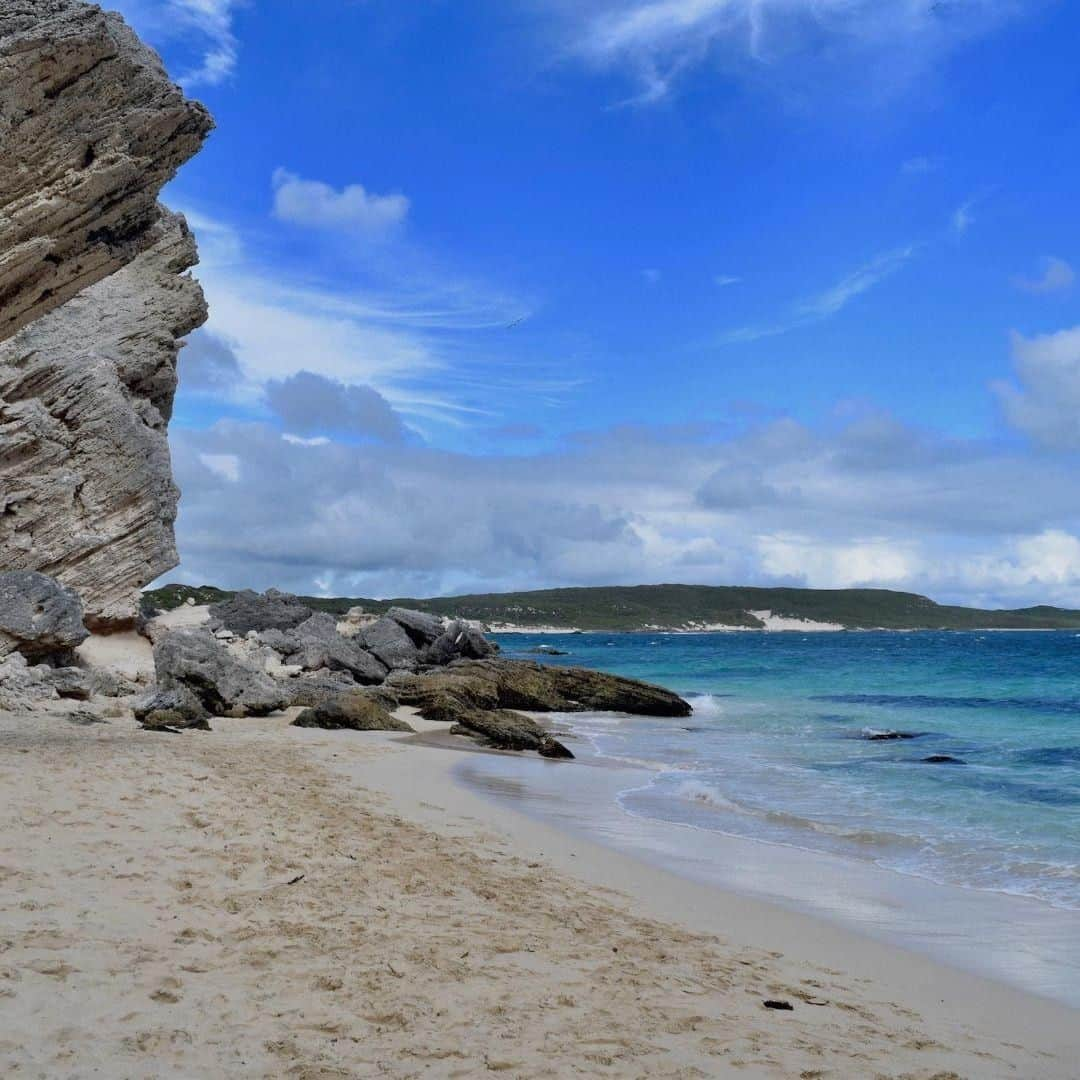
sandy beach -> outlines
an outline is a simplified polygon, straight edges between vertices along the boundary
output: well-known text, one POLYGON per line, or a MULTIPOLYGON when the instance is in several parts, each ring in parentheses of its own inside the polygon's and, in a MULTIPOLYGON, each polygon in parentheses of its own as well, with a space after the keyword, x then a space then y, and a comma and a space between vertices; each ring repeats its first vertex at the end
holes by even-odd
POLYGON ((265 1077, 469 1076, 770 1077, 1065 1077, 1075 1075, 1077 1013, 786 911, 679 879, 485 802, 452 780, 463 754, 409 736, 294 730, 286 717, 216 721, 214 734, 145 733, 123 716, 88 726, 60 716, 0 718, 2 932, 0 936, 0 1064, 5 1075, 44 1077, 265 1077), (789 1002, 791 1011, 768 1010, 766 999, 789 1002))

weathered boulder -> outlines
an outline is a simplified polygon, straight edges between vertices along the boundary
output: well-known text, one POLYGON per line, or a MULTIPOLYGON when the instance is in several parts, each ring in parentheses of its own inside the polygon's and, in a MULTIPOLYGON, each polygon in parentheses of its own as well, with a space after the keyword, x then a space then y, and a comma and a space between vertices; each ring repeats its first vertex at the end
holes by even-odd
POLYGON ((444 666, 458 659, 483 659, 494 655, 499 651, 499 647, 486 639, 480 631, 466 623, 459 621, 452 621, 439 636, 428 644, 420 653, 420 663, 429 666, 444 666))
POLYGON ((184 687, 192 691, 209 714, 235 717, 267 715, 286 706, 288 697, 279 683, 266 674, 236 660, 212 634, 202 628, 175 631, 160 639, 153 649, 158 689, 172 690, 184 687))
POLYGON ((83 610, 79 596, 52 578, 40 573, 27 571, 0 572, 0 658, 16 650, 26 657, 43 659, 67 656, 90 635, 83 623, 83 610))
POLYGON ((498 709, 490 711, 467 710, 460 713, 457 721, 450 729, 451 733, 470 737, 492 748, 517 751, 531 750, 549 758, 573 759, 573 753, 554 738, 538 723, 525 715, 509 710, 498 709))
POLYGON ((304 605, 294 596, 271 589, 262 595, 250 590, 244 590, 225 600, 209 606, 210 629, 227 629, 238 635, 245 635, 252 631, 261 632, 271 630, 287 631, 296 627, 310 618, 315 613, 310 608, 304 605))
POLYGON ((381 683, 387 674, 388 667, 365 648, 359 640, 345 637, 338 632, 336 620, 328 613, 315 613, 292 630, 282 632, 281 638, 272 632, 260 635, 260 639, 306 670, 325 669, 346 672, 359 684, 381 683))
POLYGON ((358 684, 348 673, 339 671, 328 671, 323 669, 283 681, 281 687, 291 706, 301 706, 307 708, 313 708, 348 691, 358 689, 358 684))
POLYGON ((450 666, 413 675, 397 674, 390 681, 402 703, 417 707, 427 719, 456 720, 462 709, 580 712, 585 711, 611 711, 666 717, 690 716, 691 706, 677 695, 665 689, 632 679, 584 669, 550 667, 529 661, 485 660, 453 662, 450 666))
POLYGON ((365 649, 376 657, 388 670, 415 670, 419 662, 419 650, 407 631, 395 620, 387 616, 383 616, 361 630, 356 639, 365 649))
POLYGON ((386 613, 387 617, 398 623, 406 632, 415 645, 419 648, 429 645, 444 633, 444 623, 441 618, 424 612, 392 606, 386 613))
POLYGON ((210 730, 209 713, 198 696, 186 684, 179 684, 168 690, 156 690, 136 700, 133 704, 134 718, 149 729, 160 729, 164 728, 210 730))
POLYGON ((354 692, 339 695, 301 713, 293 723, 296 727, 319 728, 331 730, 344 729, 362 731, 391 731, 410 732, 414 730, 409 724, 395 717, 373 697, 362 692, 354 692))
POLYGON ((502 749, 515 750, 539 750, 547 734, 538 723, 527 716, 508 710, 464 710, 459 714, 457 722, 450 728, 451 732, 481 739, 488 745, 502 749))
POLYGON ((177 563, 173 531, 177 498, 165 435, 172 409, 179 339, 206 320, 206 306, 199 286, 185 273, 196 261, 195 245, 183 219, 164 210, 155 202, 159 189, 200 146, 211 126, 209 115, 169 81, 157 57, 115 16, 78 0, 17 0, 0 6, 0 567, 47 571, 80 594, 90 629, 119 629, 137 621, 141 587, 177 563))
POLYGON ((168 77, 157 55, 141 43, 119 16, 78 0, 10 0, 0 6, 0 341, 118 269, 159 240, 158 192, 183 162, 195 154, 213 125, 204 107, 187 99, 168 77))

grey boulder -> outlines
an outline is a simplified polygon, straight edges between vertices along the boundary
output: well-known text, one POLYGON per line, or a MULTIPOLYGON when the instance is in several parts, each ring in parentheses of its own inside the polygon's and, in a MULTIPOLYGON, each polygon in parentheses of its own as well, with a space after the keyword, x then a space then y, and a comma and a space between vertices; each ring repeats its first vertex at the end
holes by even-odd
POLYGON ((46 575, 32 571, 11 571, 0 574, 0 658, 16 651, 31 659, 45 659, 67 655, 90 635, 83 623, 83 610, 81 601, 77 594, 46 575))
POLYGON ((195 695, 209 714, 237 717, 266 715, 287 706, 287 695, 279 683, 268 675, 236 660, 212 634, 203 629, 175 631, 160 639, 153 649, 158 688, 162 690, 173 690, 185 687, 195 695))
POLYGON ((419 663, 419 651, 412 638, 399 622, 388 616, 382 616, 361 631, 357 638, 364 648, 372 654, 389 670, 415 670, 419 663))
POLYGON ((297 627, 313 615, 313 610, 302 604, 295 596, 272 589, 262 595, 250 590, 243 590, 227 600, 211 605, 209 612, 211 630, 226 629, 241 637, 252 631, 262 632, 273 630, 286 631, 297 627))
POLYGON ((209 730, 208 712, 197 695, 186 685, 180 684, 171 689, 165 690, 158 689, 137 699, 133 705, 135 719, 148 729, 160 729, 164 728, 209 730))
MULTIPOLYGON (((284 636, 284 653, 291 663, 299 664, 306 670, 326 669, 348 673, 355 681, 364 684, 381 683, 386 676, 389 666, 363 647, 363 642, 342 636, 337 630, 336 620, 328 613, 316 613, 284 636)), ((264 636, 259 638, 277 650, 282 640, 274 636, 271 641, 264 636)))
POLYGON ((498 653, 498 646, 488 641, 481 632, 464 622, 454 621, 447 626, 441 635, 430 643, 420 654, 420 663, 431 666, 444 666, 458 659, 484 659, 498 653))
POLYGON ((419 648, 429 645, 442 635, 445 627, 442 618, 423 612, 399 607, 390 607, 385 616, 396 622, 408 635, 415 645, 419 648))

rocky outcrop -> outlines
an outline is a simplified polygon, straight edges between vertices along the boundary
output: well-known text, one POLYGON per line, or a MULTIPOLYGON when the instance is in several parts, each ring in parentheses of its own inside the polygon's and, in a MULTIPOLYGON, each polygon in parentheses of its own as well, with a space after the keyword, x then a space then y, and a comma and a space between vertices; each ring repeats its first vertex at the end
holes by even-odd
POLYGON ((385 731, 410 732, 414 730, 407 722, 396 718, 373 697, 362 692, 350 692, 326 701, 301 713, 293 723, 296 727, 317 728, 330 730, 385 731))
POLYGON ((692 713, 690 704, 670 691, 640 681, 585 669, 551 667, 532 662, 489 659, 455 662, 444 668, 413 675, 395 674, 388 681, 402 704, 417 707, 427 719, 459 723, 461 713, 470 710, 490 711, 500 709, 553 712, 608 711, 663 717, 685 717, 692 713))
POLYGON ((313 610, 299 602, 295 596, 272 589, 262 595, 250 590, 242 590, 228 599, 212 605, 209 609, 211 629, 227 629, 238 635, 245 635, 252 631, 283 630, 293 629, 313 616, 313 610))
POLYGON ((213 124, 203 106, 187 101, 165 72, 158 57, 140 42, 119 16, 77 0, 7 0, 0 8, 0 341, 112 273, 160 240, 159 190, 199 148, 213 124))
POLYGON ((0 574, 0 658, 17 651, 26 658, 52 661, 71 659, 73 650, 89 636, 83 622, 82 605, 78 596, 43 573, 14 571, 0 574))
POLYGON ((266 674, 240 662, 230 654, 223 644, 205 629, 176 630, 162 637, 154 646, 154 658, 158 689, 162 691, 191 691, 209 715, 237 717, 266 715, 285 707, 288 699, 279 683, 266 674))
POLYGON ((184 220, 157 205, 157 192, 199 147, 212 125, 207 113, 170 82, 155 54, 141 44, 119 18, 76 0, 13 0, 0 10, 0 568, 44 571, 80 593, 90 629, 115 629, 135 623, 141 587, 177 563, 173 530, 177 502, 166 437, 175 389, 179 340, 207 318, 201 289, 185 272, 196 262, 195 246, 184 220))
POLYGON ((501 709, 490 711, 468 710, 461 713, 458 720, 450 729, 451 733, 473 738, 488 747, 513 751, 532 750, 543 756, 552 758, 573 759, 574 755, 561 743, 556 740, 539 724, 531 718, 516 712, 501 709))

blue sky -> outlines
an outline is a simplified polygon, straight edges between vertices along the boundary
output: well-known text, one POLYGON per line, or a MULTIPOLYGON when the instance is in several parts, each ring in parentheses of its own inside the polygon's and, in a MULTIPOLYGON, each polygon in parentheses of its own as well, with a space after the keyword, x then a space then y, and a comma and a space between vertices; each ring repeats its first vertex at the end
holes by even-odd
POLYGON ((165 194, 196 228, 212 319, 185 350, 172 442, 181 489, 179 580, 375 595, 645 581, 891 586, 977 604, 1080 603, 1080 216, 1074 208, 1080 169, 1080 10, 1061 0, 390 0, 128 0, 120 8, 216 117, 218 130, 165 194))

